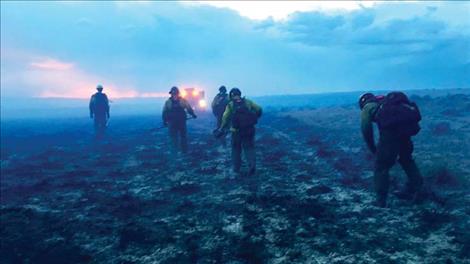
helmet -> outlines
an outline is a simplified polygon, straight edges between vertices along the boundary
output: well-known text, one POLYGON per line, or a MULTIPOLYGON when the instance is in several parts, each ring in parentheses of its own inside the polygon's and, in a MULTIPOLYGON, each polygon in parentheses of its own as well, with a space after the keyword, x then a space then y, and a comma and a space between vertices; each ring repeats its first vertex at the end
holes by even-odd
POLYGON ((226 87, 222 85, 221 87, 220 85, 219 92, 224 93, 228 92, 227 91, 226 87))
POLYGON ((359 106, 362 111, 363 108, 367 103, 377 101, 377 100, 374 94, 370 93, 364 93, 359 99, 359 106))
POLYGON ((99 92, 100 91, 103 90, 103 86, 100 84, 98 84, 96 88, 99 92))
POLYGON ((241 96, 241 91, 237 88, 233 88, 230 90, 229 97, 232 98, 235 96, 241 96))
POLYGON ((174 93, 179 94, 179 91, 178 87, 174 86, 173 86, 169 92, 169 94, 170 94, 174 93))

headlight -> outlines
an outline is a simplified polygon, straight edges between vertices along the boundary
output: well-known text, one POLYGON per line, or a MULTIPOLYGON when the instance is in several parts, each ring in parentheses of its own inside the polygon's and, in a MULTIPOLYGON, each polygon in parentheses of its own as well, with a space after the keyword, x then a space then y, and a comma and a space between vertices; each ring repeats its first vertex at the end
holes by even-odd
POLYGON ((202 99, 201 101, 200 99, 198 103, 199 107, 204 108, 206 108, 207 104, 207 102, 206 101, 202 99))
POLYGON ((195 90, 193 92, 192 90, 192 94, 195 98, 196 97, 199 95, 199 91, 195 90))
POLYGON ((187 96, 187 92, 184 90, 183 90, 180 92, 181 96, 182 98, 183 96, 183 98, 187 96))

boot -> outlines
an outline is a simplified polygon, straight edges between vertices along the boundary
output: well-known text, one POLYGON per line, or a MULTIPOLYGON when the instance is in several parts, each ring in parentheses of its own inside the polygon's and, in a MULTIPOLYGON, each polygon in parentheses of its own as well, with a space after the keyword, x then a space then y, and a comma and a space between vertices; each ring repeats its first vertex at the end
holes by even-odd
POLYGON ((387 204, 386 203, 386 197, 382 196, 378 196, 375 202, 374 201, 374 206, 382 208, 386 208, 387 204))
POLYGON ((413 199, 415 195, 416 192, 411 189, 412 188, 407 187, 399 191, 394 193, 397 198, 403 200, 407 200, 409 201, 413 199))

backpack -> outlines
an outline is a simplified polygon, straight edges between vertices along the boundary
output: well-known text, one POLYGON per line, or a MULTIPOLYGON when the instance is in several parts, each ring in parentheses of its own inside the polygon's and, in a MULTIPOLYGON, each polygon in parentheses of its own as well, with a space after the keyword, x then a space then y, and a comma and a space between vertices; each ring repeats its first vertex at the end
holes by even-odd
POLYGON ((96 93, 93 98, 93 105, 94 111, 100 112, 105 111, 107 110, 108 106, 108 101, 106 95, 102 93, 96 93))
POLYGON ((218 116, 223 114, 228 103, 228 98, 227 94, 221 94, 217 95, 215 104, 213 108, 213 113, 218 116))
POLYGON ((167 114, 170 121, 180 121, 186 120, 186 113, 184 108, 181 104, 180 100, 172 100, 170 99, 171 104, 171 108, 169 110, 167 114))
POLYGON ((398 136, 415 136, 420 130, 419 122, 421 119, 421 115, 418 106, 413 102, 411 102, 405 94, 401 92, 391 92, 385 96, 382 100, 379 101, 379 106, 375 114, 374 118, 378 126, 380 131, 389 131, 398 136))
POLYGON ((249 131, 254 130, 254 127, 257 123, 258 118, 258 114, 255 112, 250 110, 247 105, 244 98, 242 101, 238 103, 234 101, 233 103, 234 109, 234 113, 232 121, 232 126, 237 129, 239 129, 241 133, 244 133, 244 131, 249 131))

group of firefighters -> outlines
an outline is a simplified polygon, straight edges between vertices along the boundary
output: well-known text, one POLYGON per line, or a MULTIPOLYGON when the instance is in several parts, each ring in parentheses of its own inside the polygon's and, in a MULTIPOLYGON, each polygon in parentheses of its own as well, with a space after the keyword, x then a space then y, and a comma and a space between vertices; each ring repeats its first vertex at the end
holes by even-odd
MULTIPOLYGON (((417 201, 422 191, 423 180, 419 170, 412 157, 413 147, 411 137, 417 134, 419 130, 418 122, 421 118, 418 107, 401 92, 393 92, 385 96, 376 96, 370 93, 363 94, 359 100, 359 106, 361 110, 361 130, 366 143, 369 149, 375 156, 374 183, 377 197, 375 205, 385 208, 389 186, 389 171, 397 160, 405 172, 408 178, 406 188, 397 195, 402 198, 417 201), (379 132, 379 139, 376 145, 374 141, 373 130, 373 123, 377 123, 379 132)), ((255 126, 262 113, 262 108, 252 101, 243 97, 239 88, 232 88, 228 94, 225 86, 221 86, 211 105, 213 113, 217 121, 217 127, 212 134, 224 143, 226 135, 230 130, 233 173, 237 177, 241 176, 242 152, 244 153, 248 167, 247 175, 252 177, 256 172, 255 137, 255 126)), ((162 113, 162 119, 164 126, 168 127, 171 145, 173 152, 181 151, 183 153, 187 153, 187 129, 186 122, 189 114, 190 118, 198 118, 192 107, 181 95, 178 87, 172 87, 169 92, 170 96, 165 102, 162 113)), ((99 91, 91 97, 89 106, 90 116, 94 121, 97 136, 102 136, 109 118, 109 102, 106 94, 102 93, 103 87, 99 85, 95 88, 99 91)))
MULTIPOLYGON (((241 91, 237 88, 232 88, 228 94, 225 86, 221 86, 211 105, 213 113, 217 121, 217 127, 214 131, 214 136, 221 139, 225 143, 225 136, 229 129, 232 133, 232 152, 233 170, 234 174, 239 175, 242 161, 241 156, 243 151, 246 157, 248 165, 248 175, 253 175, 256 170, 256 161, 254 144, 255 130, 255 126, 262 113, 262 109, 252 101, 241 96, 241 91)), ((162 113, 162 119, 165 126, 168 126, 171 144, 173 152, 180 151, 183 153, 187 153, 187 133, 186 122, 188 113, 193 118, 197 118, 191 105, 181 96, 178 87, 172 87, 169 93, 171 97, 165 102, 162 113)))

